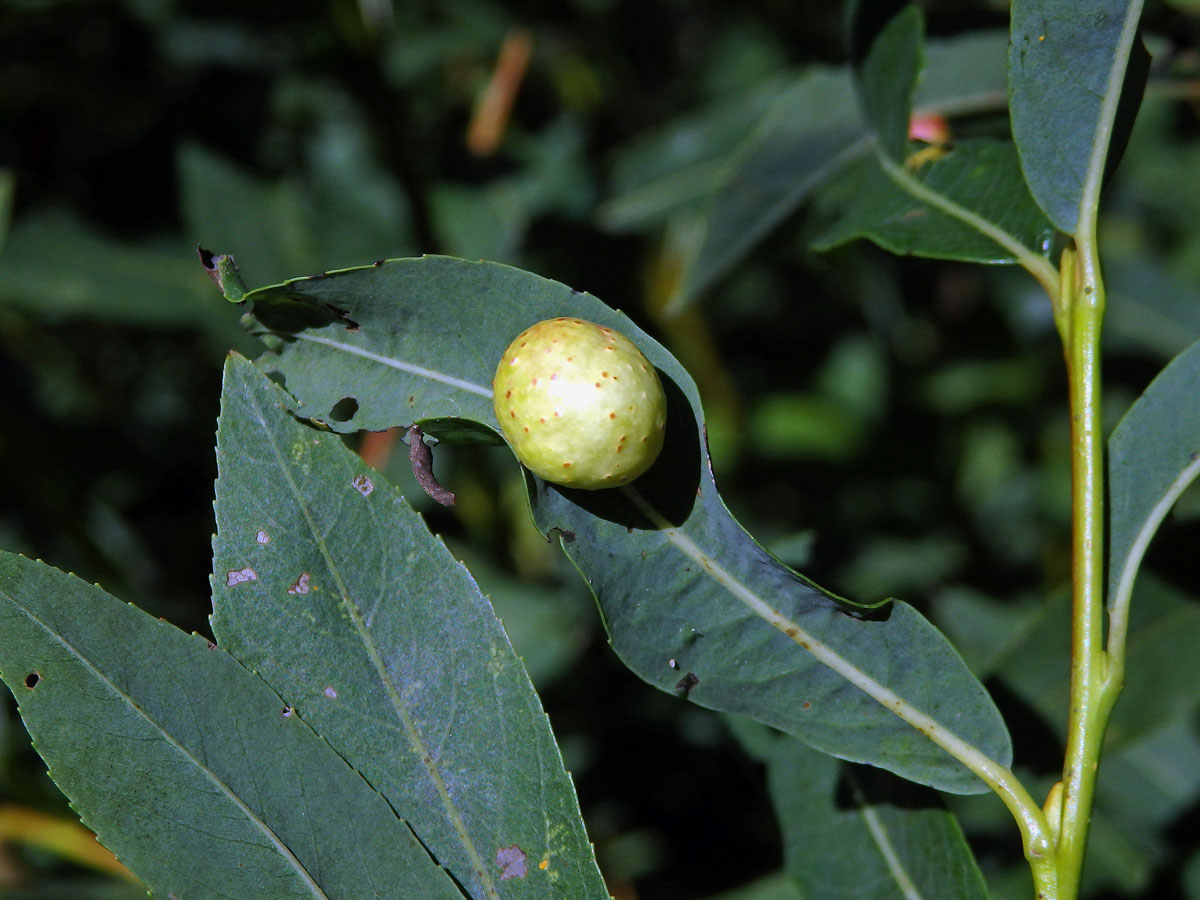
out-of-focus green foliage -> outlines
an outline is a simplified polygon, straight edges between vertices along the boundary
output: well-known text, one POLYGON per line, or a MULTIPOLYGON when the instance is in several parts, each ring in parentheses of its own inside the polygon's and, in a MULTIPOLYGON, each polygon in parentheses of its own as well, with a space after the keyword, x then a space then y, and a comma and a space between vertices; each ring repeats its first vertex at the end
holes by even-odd
MULTIPOLYGON (((0 0, 0 547, 42 557, 187 628, 207 629, 215 426, 223 351, 253 346, 196 261, 196 246, 236 255, 249 287, 306 273, 433 251, 512 262, 598 294, 653 331, 694 375, 705 403, 718 484, 739 519, 782 558, 856 597, 896 594, 931 613, 1012 717, 1019 766, 1044 776, 1057 764, 1063 640, 1060 590, 1067 576, 1069 488, 1061 356, 1046 299, 1023 272, 890 257, 859 241, 817 254, 811 241, 829 231, 835 198, 806 183, 787 196, 775 193, 811 141, 853 141, 852 98, 839 39, 843 11, 828 4, 687 5, 588 0, 558 3, 344 1, 206 5, 189 0, 0 0), (506 36, 528 28, 534 50, 501 143, 486 157, 470 153, 464 136, 506 36), (747 214, 746 189, 763 189, 762 205, 747 214)), ((792 897, 790 883, 771 879, 785 861, 763 774, 711 715, 647 691, 614 663, 573 575, 530 526, 506 458, 479 446, 439 454, 439 477, 461 495, 452 513, 407 490, 490 591, 547 704, 610 887, 643 897, 792 897), (581 610, 575 627, 536 612, 543 601, 581 610), (528 601, 512 586, 533 582, 528 601)), ((1110 293, 1105 373, 1110 428, 1167 360, 1200 335, 1200 151, 1195 92, 1200 25, 1195 4, 1180 1, 1150 10, 1147 37, 1168 37, 1101 219, 1110 293)), ((1152 679, 1121 700, 1102 777, 1090 863, 1094 889, 1110 897, 1200 897, 1200 855, 1189 833, 1200 810, 1195 704, 1157 703, 1152 679)), ((991 3, 929 8, 929 76, 916 91, 918 109, 949 101, 951 138, 990 140, 1005 133, 1003 17, 991 3)), ((1171 631, 1195 616, 1200 505, 1194 488, 1152 550, 1131 667, 1172 680, 1171 631)), ((0 897, 128 897, 127 889, 20 846, 0 846, 0 897)), ((1029 895, 1009 824, 985 799, 954 802, 996 897, 1029 895)), ((8 708, 0 709, 0 799, 69 815, 8 708)), ((404 482, 402 446, 381 464, 404 482)))

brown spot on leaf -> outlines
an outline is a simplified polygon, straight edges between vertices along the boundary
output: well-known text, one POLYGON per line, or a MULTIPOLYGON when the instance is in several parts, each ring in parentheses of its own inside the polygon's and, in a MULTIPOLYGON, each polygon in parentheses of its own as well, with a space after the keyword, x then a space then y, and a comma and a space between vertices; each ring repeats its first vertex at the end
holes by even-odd
POLYGON ((692 672, 688 672, 675 684, 675 690, 681 697, 686 698, 699 682, 699 678, 692 672))

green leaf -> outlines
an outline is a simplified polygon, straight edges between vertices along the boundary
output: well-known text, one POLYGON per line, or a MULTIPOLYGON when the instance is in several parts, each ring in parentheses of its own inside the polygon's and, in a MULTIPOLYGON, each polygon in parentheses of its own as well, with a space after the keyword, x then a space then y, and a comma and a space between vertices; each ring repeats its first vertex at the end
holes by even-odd
POLYGON ((754 738, 760 760, 766 764, 769 793, 778 818, 784 845, 785 867, 803 896, 825 900, 910 900, 915 897, 984 900, 988 896, 984 881, 955 818, 941 806, 935 795, 814 753, 781 736, 761 734, 754 738))
POLYGON ((232 355, 227 363, 218 434, 217 533, 214 543, 213 628, 222 646, 256 671, 408 820, 431 854, 476 898, 606 897, 579 814, 578 804, 540 703, 498 620, 468 574, 384 478, 364 464, 336 436, 298 423, 286 412, 287 396, 248 361, 232 355))
POLYGON ((1169 845, 1162 832, 1186 813, 1200 795, 1200 740, 1189 717, 1181 716, 1164 726, 1140 736, 1137 741, 1105 754, 1097 784, 1093 826, 1099 826, 1101 836, 1095 845, 1090 844, 1085 867, 1089 882, 1116 883, 1129 893, 1144 890, 1156 867, 1164 863, 1169 845))
POLYGON ((3 249, 9 230, 16 179, 13 170, 6 168, 0 168, 0 250, 3 249))
POLYGON ((1119 98, 1136 109, 1146 79, 1143 65, 1128 66, 1142 4, 1139 0, 1017 0, 1012 5, 1008 72, 1012 131, 1031 192, 1054 225, 1068 235, 1076 232, 1083 202, 1094 202, 1107 155, 1119 156, 1109 149, 1119 98))
MULTIPOLYGON (((267 181, 199 145, 185 145, 177 155, 185 229, 191 240, 217 252, 236 247, 247 265, 246 278, 251 283, 284 278, 289 271, 315 271, 347 258, 361 263, 407 251, 412 245, 407 208, 401 192, 376 159, 361 125, 350 118, 337 124, 325 122, 308 149, 304 174, 267 181)), ((338 96, 335 100, 348 105, 349 99, 338 96)))
MULTIPOLYGON (((816 250, 827 250, 856 238, 867 238, 893 253, 980 263, 1009 264, 1017 261, 1014 253, 969 224, 903 189, 881 169, 875 157, 866 157, 841 176, 847 180, 841 190, 848 200, 839 218, 812 242, 816 250)), ((912 173, 916 181, 934 194, 978 215, 1042 257, 1050 251, 1054 228, 1037 207, 1026 188, 1013 145, 991 138, 971 138, 957 142, 951 150, 925 163, 912 173)))
POLYGON ((74 217, 62 212, 42 211, 26 215, 13 226, 0 257, 0 303, 11 303, 36 312, 38 316, 52 322, 75 316, 149 327, 198 327, 219 335, 223 346, 237 333, 235 312, 212 303, 211 284, 192 252, 179 247, 138 246, 105 237, 74 217))
POLYGON ((1194 280, 1172 273, 1164 260, 1142 247, 1135 257, 1124 258, 1110 252, 1105 257, 1105 276, 1107 295, 1104 329, 1106 350, 1117 349, 1152 353, 1167 360, 1185 350, 1200 332, 1200 290, 1194 280))
POLYGON ((195 898, 313 898, 416 897, 445 900, 461 896, 389 806, 260 680, 199 635, 188 635, 63 572, 12 554, 0 552, 0 674, 18 700, 23 719, 52 776, 90 829, 159 896, 195 898))
POLYGON ((785 872, 778 872, 764 877, 726 892, 708 897, 707 900, 803 900, 791 878, 785 872))
POLYGON ((888 701, 903 713, 929 715, 928 732, 963 741, 1005 766, 1011 757, 1009 738, 996 708, 945 638, 913 609, 902 602, 866 615, 850 615, 826 593, 770 556, 733 519, 719 497, 701 437, 704 423, 695 385, 679 363, 631 322, 589 295, 506 266, 426 257, 304 279, 251 292, 255 316, 265 328, 312 320, 313 327, 269 336, 276 348, 259 361, 294 397, 298 414, 323 417, 344 397, 355 397, 358 413, 348 422, 328 422, 331 429, 380 428, 449 415, 496 429, 489 386, 496 362, 513 336, 538 319, 573 314, 622 331, 635 341, 660 371, 668 396, 668 434, 661 459, 627 491, 576 492, 531 480, 533 513, 542 533, 555 535, 598 597, 617 654, 640 676, 665 691, 685 694, 702 705, 748 715, 793 733, 826 752, 888 768, 908 778, 956 792, 979 792, 983 785, 952 757, 880 704, 888 701))
POLYGON ((759 242, 810 197, 815 188, 844 163, 863 133, 855 108, 850 80, 842 71, 816 69, 783 92, 741 148, 704 212, 702 238, 684 274, 675 303, 683 304, 720 279, 759 242))
MULTIPOLYGON (((1173 721, 1191 716, 1200 705, 1200 696, 1194 692, 1163 690, 1164 685, 1184 684, 1194 677, 1195 660, 1200 657, 1200 606, 1158 578, 1144 577, 1138 584, 1136 602, 1132 604, 1127 653, 1125 684, 1106 732, 1106 747, 1112 751, 1135 741, 1173 721)), ((1069 686, 1070 598, 1063 592, 1034 610, 1009 610, 1002 603, 986 604, 993 607, 993 620, 997 623, 996 643, 1004 645, 1004 658, 993 660, 995 674, 1053 725, 1057 734, 1065 734, 1069 686)))
POLYGON ((1147 546, 1176 499, 1200 472, 1200 416, 1196 400, 1200 395, 1200 342, 1194 343, 1168 364, 1127 412, 1108 441, 1110 548, 1108 581, 1110 605, 1126 602, 1147 546))
POLYGON ((657 226, 669 216, 717 192, 732 172, 731 166, 745 154, 745 145, 756 138, 771 111, 788 100, 808 76, 790 75, 769 79, 733 99, 683 116, 655 130, 638 135, 619 147, 612 161, 612 195, 596 212, 601 226, 616 232, 657 226))
POLYGON ((864 118, 874 133, 878 146, 892 159, 902 161, 906 153, 913 92, 924 64, 923 51, 923 21, 919 8, 910 4, 893 16, 871 40, 864 56, 856 67, 858 91, 864 118))

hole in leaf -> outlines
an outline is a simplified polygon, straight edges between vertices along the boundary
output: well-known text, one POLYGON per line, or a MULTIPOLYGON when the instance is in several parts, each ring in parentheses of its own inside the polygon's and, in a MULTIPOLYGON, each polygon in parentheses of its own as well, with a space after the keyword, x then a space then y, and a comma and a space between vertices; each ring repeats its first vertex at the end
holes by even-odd
POLYGON ((345 397, 334 404, 329 414, 329 418, 336 422, 342 423, 349 422, 357 413, 359 405, 356 399, 352 397, 345 397))
POLYGON ((24 680, 25 687, 32 690, 40 682, 40 675, 37 671, 29 673, 24 680))

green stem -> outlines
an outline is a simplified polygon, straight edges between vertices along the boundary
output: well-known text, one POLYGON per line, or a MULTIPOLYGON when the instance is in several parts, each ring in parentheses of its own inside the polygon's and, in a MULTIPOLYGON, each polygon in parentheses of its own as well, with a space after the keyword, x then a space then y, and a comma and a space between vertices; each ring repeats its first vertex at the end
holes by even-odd
POLYGON ((1063 255, 1061 290, 1055 310, 1068 370, 1071 435, 1073 545, 1072 550, 1073 595, 1070 700, 1057 857, 1059 900, 1071 900, 1077 895, 1086 844, 1102 738, 1116 694, 1108 678, 1107 657, 1103 644, 1104 576, 1104 477, 1100 403, 1100 334, 1105 301, 1094 241, 1080 241, 1077 257, 1070 249, 1063 255))

